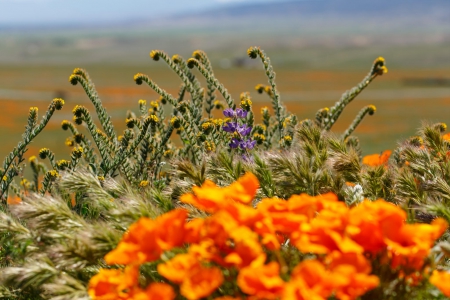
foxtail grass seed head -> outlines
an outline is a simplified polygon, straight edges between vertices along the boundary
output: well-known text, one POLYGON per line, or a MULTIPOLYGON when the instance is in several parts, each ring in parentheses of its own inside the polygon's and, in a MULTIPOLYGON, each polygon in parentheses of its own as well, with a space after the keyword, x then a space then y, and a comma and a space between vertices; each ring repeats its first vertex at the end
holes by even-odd
POLYGON ((47 148, 43 148, 41 149, 40 149, 39 153, 39 157, 42 159, 46 159, 50 152, 51 151, 47 148))
POLYGON ((369 109, 368 112, 369 115, 373 115, 376 111, 376 107, 373 105, 369 105, 368 108, 369 109))
POLYGON ((248 56, 253 59, 256 59, 258 55, 258 48, 256 47, 250 47, 247 51, 248 56))
POLYGON ((150 57, 155 61, 158 61, 159 60, 161 51, 157 50, 152 50, 150 53, 150 57))
POLYGON ((63 99, 59 98, 55 98, 54 100, 53 98, 53 103, 55 107, 56 110, 61 110, 65 103, 63 99))

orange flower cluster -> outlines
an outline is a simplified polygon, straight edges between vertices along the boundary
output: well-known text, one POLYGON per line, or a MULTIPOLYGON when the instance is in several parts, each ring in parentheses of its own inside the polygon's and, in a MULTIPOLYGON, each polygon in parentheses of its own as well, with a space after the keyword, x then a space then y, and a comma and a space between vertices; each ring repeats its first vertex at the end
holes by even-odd
POLYGON ((433 243, 447 228, 446 221, 437 219, 430 224, 405 224, 406 213, 398 207, 382 200, 373 202, 367 201, 350 209, 332 193, 313 197, 305 194, 292 196, 288 201, 277 198, 264 199, 254 208, 251 203, 255 196, 259 183, 254 175, 248 173, 236 182, 224 189, 207 180, 202 187, 193 187, 193 193, 183 195, 180 200, 212 215, 206 218, 187 221, 187 210, 176 209, 153 220, 143 218, 131 226, 115 250, 105 256, 106 263, 127 265, 124 271, 116 270, 103 270, 91 279, 88 292, 93 299, 153 299, 165 291, 163 299, 171 299, 175 297, 173 286, 187 299, 198 299, 210 296, 224 296, 216 299, 326 299, 333 296, 339 299, 355 299, 379 285, 379 278, 372 273, 370 257, 380 259, 380 263, 389 263, 394 268, 401 267, 412 272, 421 269, 433 243), (170 283, 153 283, 146 289, 139 287, 136 272, 139 264, 160 260, 164 252, 181 247, 186 251, 158 264, 156 271, 170 283), (284 262, 281 249, 294 246, 302 253, 315 255, 315 259, 302 260, 291 272, 284 262), (218 289, 225 282, 236 282, 238 289, 218 289))
POLYGON ((363 157, 363 159, 362 163, 369 166, 378 166, 387 165, 388 160, 392 152, 391 150, 386 150, 380 154, 374 154, 368 155, 363 157))

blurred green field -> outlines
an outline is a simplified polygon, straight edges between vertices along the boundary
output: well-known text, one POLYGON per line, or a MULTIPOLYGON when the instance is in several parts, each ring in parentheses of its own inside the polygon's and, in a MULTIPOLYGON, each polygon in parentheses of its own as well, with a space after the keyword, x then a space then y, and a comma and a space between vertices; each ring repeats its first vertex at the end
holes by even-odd
MULTIPOLYGON (((148 86, 136 86, 132 76, 138 72, 147 74, 170 93, 176 94, 181 81, 163 62, 154 62, 147 56, 150 49, 163 49, 172 54, 178 53, 187 58, 197 48, 206 49, 212 60, 216 76, 237 100, 241 92, 247 91, 251 93, 258 121, 259 107, 271 105, 267 96, 257 94, 253 87, 259 83, 268 83, 261 65, 246 57, 245 52, 248 46, 254 45, 258 40, 230 39, 236 43, 230 43, 222 48, 213 47, 200 36, 196 43, 192 42, 183 48, 181 40, 172 43, 169 38, 144 42, 141 37, 133 42, 133 36, 124 41, 120 39, 91 45, 86 41, 86 49, 75 49, 72 42, 49 38, 40 40, 37 51, 29 39, 13 39, 10 43, 4 35, 6 42, 0 44, 0 102, 2 114, 0 121, 0 157, 7 155, 19 140, 25 125, 29 106, 38 106, 41 116, 54 96, 66 99, 66 105, 61 111, 57 111, 47 127, 30 146, 28 156, 37 154, 40 148, 47 147, 56 153, 58 159, 68 158, 70 152, 63 143, 69 135, 60 128, 61 120, 72 118, 71 111, 76 104, 86 105, 93 114, 94 110, 81 87, 69 85, 68 78, 75 66, 85 68, 91 75, 104 105, 113 118, 116 129, 120 131, 125 129, 125 115, 128 109, 137 112, 139 99, 153 100, 159 97, 148 86)), ((450 122, 448 111, 450 104, 450 86, 446 80, 436 83, 436 79, 450 79, 450 45, 446 44, 437 47, 431 44, 332 47, 316 45, 306 46, 302 48, 285 47, 260 40, 262 46, 271 58, 277 75, 276 79, 283 104, 300 119, 313 118, 317 110, 326 106, 332 106, 346 90, 357 84, 367 74, 374 59, 380 55, 386 58, 389 73, 378 78, 346 109, 332 131, 339 135, 345 130, 361 108, 368 104, 374 104, 377 108, 376 115, 367 117, 354 133, 361 139, 364 155, 394 148, 398 142, 415 133, 422 121, 437 122, 450 122), (405 81, 412 78, 420 84, 406 85, 405 81)))

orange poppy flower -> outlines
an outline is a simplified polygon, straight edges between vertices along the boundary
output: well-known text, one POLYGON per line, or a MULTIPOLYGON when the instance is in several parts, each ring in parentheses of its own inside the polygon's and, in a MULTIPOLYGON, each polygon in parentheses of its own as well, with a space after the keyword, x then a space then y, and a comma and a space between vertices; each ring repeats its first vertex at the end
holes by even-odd
POLYGON ((442 138, 447 141, 450 141, 450 133, 447 133, 443 135, 442 138))
POLYGON ((349 223, 350 227, 347 231, 351 238, 364 248, 364 250, 374 253, 381 251, 386 248, 386 238, 392 235, 404 225, 406 218, 406 213, 399 207, 383 200, 371 201, 366 200, 359 205, 351 209, 349 215, 349 223))
POLYGON ((263 265, 266 259, 266 255, 263 250, 258 240, 258 235, 247 227, 240 227, 232 232, 230 236, 234 242, 234 246, 231 251, 224 259, 225 262, 233 265, 238 268, 242 268, 252 264, 253 266, 258 265, 263 265))
POLYGON ((159 274, 171 281, 178 284, 183 282, 187 276, 191 273, 193 269, 200 267, 200 263, 194 255, 190 254, 178 254, 170 260, 162 264, 158 264, 157 269, 159 274))
POLYGON ((99 273, 91 278, 88 287, 88 292, 91 298, 95 300, 129 299, 129 292, 136 286, 139 273, 138 267, 132 266, 134 267, 127 267, 124 271, 113 269, 100 269, 99 273))
POLYGON ((171 300, 175 299, 176 295, 173 289, 170 285, 163 283, 156 283, 156 282, 150 284, 145 291, 145 297, 140 298, 136 296, 134 299, 151 300, 171 300))
POLYGON ((184 228, 187 215, 187 211, 182 209, 175 209, 153 220, 146 218, 142 218, 130 226, 128 232, 124 235, 116 248, 105 256, 105 261, 109 264, 140 264, 156 260, 159 258, 163 251, 168 250, 183 245, 184 241, 184 228))
POLYGON ((198 299, 209 296, 215 290, 222 284, 224 280, 222 272, 220 269, 214 267, 210 268, 198 267, 193 270, 189 275, 182 283, 180 289, 181 294, 185 297, 190 300, 198 299))
POLYGON ((16 205, 21 203, 22 201, 22 199, 21 198, 16 196, 17 197, 8 197, 7 200, 7 204, 10 205, 16 205))
POLYGON ((187 243, 198 243, 201 239, 201 231, 204 226, 205 222, 205 220, 200 218, 196 218, 186 223, 184 227, 185 236, 184 237, 184 242, 187 243))
POLYGON ((180 201, 187 204, 190 204, 199 209, 205 211, 209 213, 213 213, 219 210, 221 203, 224 203, 226 199, 226 195, 223 191, 223 189, 215 185, 212 181, 206 180, 200 188, 195 186, 192 188, 193 194, 184 194, 180 197, 180 201))
POLYGON ((249 204, 254 198, 259 187, 259 182, 256 176, 249 172, 246 173, 246 174, 233 183, 228 187, 226 189, 228 196, 234 200, 245 204, 249 204))
POLYGON ((269 264, 255 267, 251 266, 241 269, 237 278, 237 283, 240 289, 245 293, 261 299, 277 299, 282 295, 285 283, 279 276, 280 266, 275 262, 270 262, 269 264))
POLYGON ((392 152, 391 150, 386 150, 380 154, 376 154, 368 155, 364 157, 362 163, 369 166, 377 166, 386 165, 390 156, 392 152))
POLYGON ((429 277, 429 282, 438 288, 446 297, 450 297, 450 273, 441 271, 434 270, 430 278, 429 277))
POLYGON ((386 241, 391 259, 392 259, 391 264, 393 268, 400 266, 407 266, 419 270, 423 265, 425 259, 428 255, 431 248, 437 239, 444 233, 448 226, 448 224, 443 218, 434 219, 431 224, 406 224, 401 227, 397 234, 389 237, 386 241))

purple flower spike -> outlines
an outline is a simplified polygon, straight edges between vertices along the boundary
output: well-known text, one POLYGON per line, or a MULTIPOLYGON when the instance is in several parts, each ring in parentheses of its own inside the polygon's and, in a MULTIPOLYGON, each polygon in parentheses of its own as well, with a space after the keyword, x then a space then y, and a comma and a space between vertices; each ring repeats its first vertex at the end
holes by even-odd
POLYGON ((245 149, 252 150, 254 147, 256 143, 256 141, 255 140, 251 141, 253 140, 245 140, 247 141, 242 141, 239 146, 240 146, 241 149, 245 149))
POLYGON ((241 143, 241 141, 237 140, 239 139, 233 138, 230 143, 230 145, 229 143, 230 148, 234 149, 238 147, 241 143))
POLYGON ((240 126, 237 126, 236 131, 237 129, 237 131, 240 135, 245 136, 249 134, 250 134, 250 133, 252 129, 252 127, 250 127, 245 124, 244 124, 240 126))
POLYGON ((222 128, 223 130, 227 132, 232 133, 236 131, 237 123, 229 122, 227 122, 222 128))
POLYGON ((239 118, 246 118, 248 113, 248 112, 240 108, 236 109, 236 116, 239 118))
POLYGON ((228 108, 224 110, 223 113, 225 117, 227 117, 232 118, 236 116, 236 114, 234 110, 230 108, 228 108))

